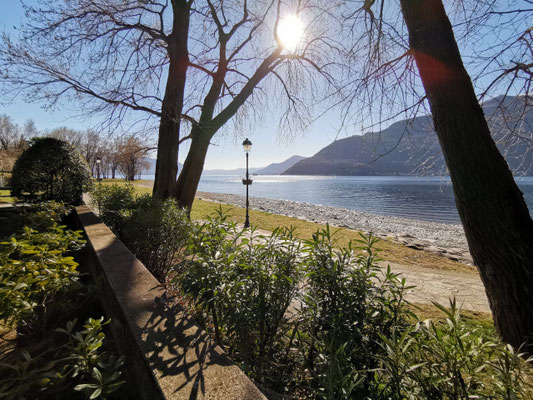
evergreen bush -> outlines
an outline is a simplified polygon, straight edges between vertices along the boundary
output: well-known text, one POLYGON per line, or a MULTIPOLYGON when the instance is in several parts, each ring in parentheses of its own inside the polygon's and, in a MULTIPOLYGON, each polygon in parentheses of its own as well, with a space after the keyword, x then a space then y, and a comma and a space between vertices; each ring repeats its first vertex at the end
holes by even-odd
POLYGON ((190 244, 191 259, 180 266, 176 278, 185 293, 194 300, 211 318, 216 338, 241 365, 244 370, 257 381, 268 386, 283 387, 284 382, 272 378, 279 378, 281 365, 288 349, 284 339, 293 326, 292 317, 287 314, 287 310, 297 295, 302 272, 298 258, 300 254, 300 243, 293 236, 292 229, 278 229, 269 236, 257 235, 252 229, 247 236, 224 216, 220 214, 196 228, 190 244))
POLYGON ((146 195, 137 198, 133 205, 132 210, 123 220, 122 228, 120 230, 120 238, 158 280, 164 281, 168 271, 178 263, 183 258, 186 245, 189 239, 190 227, 190 221, 185 210, 180 208, 175 201, 171 199, 163 200, 146 195))
POLYGON ((133 185, 129 184, 121 185, 114 184, 110 185, 105 185, 99 184, 93 186, 90 192, 90 196, 93 203, 97 206, 101 220, 118 236, 121 237, 121 233, 124 226, 125 220, 134 207, 135 203, 134 190, 133 185))
POLYGON ((184 256, 184 251, 189 239, 190 229, 190 221, 185 210, 179 208, 175 200, 169 199, 163 200, 146 195, 135 198, 132 184, 120 185, 112 185, 96 185, 91 192, 92 201, 97 205, 102 220, 126 245, 157 279, 164 281, 168 271, 184 256))
POLYGON ((85 242, 81 237, 81 233, 66 230, 61 226, 56 225, 41 233, 25 226, 23 233, 11 237, 6 241, 0 243, 0 319, 7 323, 22 322, 27 325, 33 319, 34 315, 46 308, 46 304, 59 292, 66 289, 78 281, 79 277, 78 266, 74 259, 66 254, 71 251, 80 249, 85 242))
POLYGON ((444 315, 444 321, 421 321, 410 312, 404 297, 409 288, 403 278, 378 264, 375 236, 364 237, 343 249, 336 248, 329 227, 317 233, 302 246, 294 239, 292 230, 277 230, 270 236, 257 235, 254 230, 243 230, 220 212, 192 230, 189 259, 177 268, 174 280, 180 289, 202 312, 206 328, 250 377, 254 380, 269 398, 395 400, 448 400, 487 399, 524 400, 533 398, 531 358, 527 360, 515 349, 500 342, 496 336, 465 322, 452 300, 450 309, 437 305, 444 315))
POLYGON ((57 329, 58 337, 62 334, 63 344, 56 344, 58 339, 41 354, 33 355, 25 350, 12 354, 5 359, 0 361, 0 375, 2 379, 0 383, 0 397, 8 399, 27 399, 32 398, 45 400, 60 399, 105 399, 112 393, 119 389, 124 382, 121 378, 121 370, 124 360, 105 350, 106 342, 103 328, 109 321, 104 322, 103 317, 98 319, 89 318, 81 329, 77 328, 76 320, 69 321, 64 328, 57 329), (77 392, 84 393, 79 396, 77 392))
POLYGON ((11 194, 20 200, 31 202, 35 202, 53 200, 63 202, 67 204, 76 205, 80 204, 82 193, 91 186, 91 176, 88 165, 79 152, 66 142, 52 138, 36 138, 31 145, 16 161, 12 171, 11 184, 11 194))

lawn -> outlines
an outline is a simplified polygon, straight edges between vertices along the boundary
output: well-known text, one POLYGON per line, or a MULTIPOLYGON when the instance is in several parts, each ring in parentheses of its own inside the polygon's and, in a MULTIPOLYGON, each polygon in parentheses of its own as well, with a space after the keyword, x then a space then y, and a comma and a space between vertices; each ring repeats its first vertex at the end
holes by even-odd
MULTIPOLYGON (((477 273, 472 267, 463 264, 438 255, 423 251, 417 250, 383 239, 378 242, 380 256, 388 262, 440 270, 463 271, 477 273)), ((313 233, 326 227, 325 225, 296 218, 273 214, 254 210, 250 210, 250 222, 258 228, 271 231, 280 226, 295 227, 297 236, 302 239, 311 239, 313 233)), ((245 208, 203 200, 196 199, 192 208, 191 219, 203 219, 212 214, 220 207, 235 221, 239 223, 244 223, 245 217, 245 208)), ((360 231, 343 228, 332 227, 337 243, 339 247, 347 246, 348 242, 360 238, 360 231)), ((151 194, 152 190, 151 185, 152 181, 145 181, 141 180, 133 182, 136 195, 151 194)), ((101 184, 127 184, 123 179, 117 180, 103 180, 101 184)))
MULTIPOLYGON (((378 242, 381 257, 389 262, 441 270, 464 271, 474 272, 471 267, 434 254, 413 249, 383 239, 378 242)), ((325 225, 296 218, 283 216, 250 209, 250 219, 253 226, 270 231, 280 226, 293 226, 296 230, 297 237, 304 239, 311 239, 313 233, 326 227, 325 225)), ((236 222, 243 223, 245 218, 245 208, 196 199, 193 205, 191 219, 202 219, 212 214, 220 207, 236 222)), ((332 227, 337 243, 339 247, 347 246, 348 242, 360 238, 360 232, 351 229, 332 227)))

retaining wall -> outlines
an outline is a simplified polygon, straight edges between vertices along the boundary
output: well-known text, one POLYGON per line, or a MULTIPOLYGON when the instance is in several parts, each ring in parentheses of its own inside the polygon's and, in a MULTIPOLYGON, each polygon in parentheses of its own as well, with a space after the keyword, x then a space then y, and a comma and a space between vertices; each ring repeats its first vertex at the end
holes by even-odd
POLYGON ((87 206, 76 207, 74 224, 85 232, 88 243, 80 261, 81 266, 88 269, 97 283, 102 303, 108 317, 112 320, 111 329, 120 352, 126 356, 125 370, 126 382, 137 399, 266 399, 259 390, 183 309, 167 294, 165 290, 145 267, 99 219, 87 206))

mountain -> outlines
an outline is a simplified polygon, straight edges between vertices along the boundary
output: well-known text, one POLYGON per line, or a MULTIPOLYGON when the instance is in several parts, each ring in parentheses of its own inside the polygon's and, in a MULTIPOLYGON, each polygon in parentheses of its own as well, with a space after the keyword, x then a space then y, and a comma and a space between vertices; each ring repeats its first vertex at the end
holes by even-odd
POLYGON ((296 155, 284 161, 279 163, 274 163, 270 164, 266 167, 258 170, 254 173, 257 175, 280 175, 285 171, 290 168, 298 162, 306 158, 304 157, 296 155))
MULTIPOLYGON (((300 161, 282 174, 286 175, 442 175, 447 174, 446 166, 430 116, 421 116, 409 121, 405 120, 399 121, 378 132, 369 132, 359 136, 353 136, 335 141, 322 149, 313 156, 300 161)), ((533 139, 533 109, 524 108, 525 97, 501 96, 482 104, 490 129, 498 147, 506 159, 514 174, 521 175, 530 175, 533 164, 531 143, 533 139), (512 129, 519 134, 511 134, 512 129)))

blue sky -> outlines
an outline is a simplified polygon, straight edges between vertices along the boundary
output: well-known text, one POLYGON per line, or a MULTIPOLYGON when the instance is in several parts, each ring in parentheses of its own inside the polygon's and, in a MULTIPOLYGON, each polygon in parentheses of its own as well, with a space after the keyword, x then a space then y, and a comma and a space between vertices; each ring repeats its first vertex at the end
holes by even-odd
MULTIPOLYGON (((228 169, 244 167, 245 159, 242 148, 242 137, 248 137, 253 143, 252 151, 250 155, 250 167, 257 167, 265 166, 273 162, 280 162, 294 155, 311 156, 334 140, 337 134, 337 124, 334 118, 323 118, 316 122, 303 134, 290 140, 282 138, 278 138, 276 133, 278 129, 277 121, 271 121, 249 132, 239 132, 238 137, 232 134, 216 135, 208 152, 205 168, 210 169, 219 168, 228 169)), ((88 128, 96 122, 77 118, 75 110, 63 105, 61 110, 55 111, 48 111, 43 108, 44 104, 26 103, 19 98, 11 102, 0 94, 0 114, 11 116, 16 123, 21 124, 29 118, 33 119, 39 129, 52 129, 62 126, 66 126, 78 129, 88 128)), ((8 32, 16 38, 16 32, 12 29, 24 19, 22 7, 18 0, 0 0, 3 6, 0 15, 0 29, 8 32)), ((186 146, 182 146, 184 151, 180 151, 180 160, 184 161, 186 146)))
MULTIPOLYGON (((266 118, 267 122, 246 132, 219 132, 215 136, 208 152, 205 168, 210 169, 218 168, 227 169, 244 167, 245 159, 241 144, 244 137, 248 137, 252 141, 253 145, 250 161, 251 167, 260 167, 275 162, 280 162, 294 155, 311 156, 338 137, 362 133, 355 128, 338 133, 338 123, 334 113, 314 122, 308 130, 290 139, 278 137, 278 122, 276 116, 266 118)), ((43 108, 44 104, 32 103, 28 104, 17 98, 11 102, 0 94, 0 114, 6 114, 12 117, 15 122, 22 124, 29 118, 33 119, 39 129, 51 129, 62 126, 66 126, 78 129, 84 129, 96 125, 99 120, 78 119, 75 109, 75 105, 70 106, 64 104, 57 111, 48 111, 43 108)), ((0 30, 5 31, 14 36, 17 34, 13 27, 20 24, 24 17, 21 5, 19 0, 0 0, 3 7, 0 16, 0 30)), ((183 162, 186 155, 187 146, 182 146, 179 160, 183 162)), ((489 30, 482 41, 488 43, 492 42, 492 34, 489 30)), ((27 0, 29 4, 36 0, 27 0)), ((388 124, 381 127, 385 128, 388 124)))

